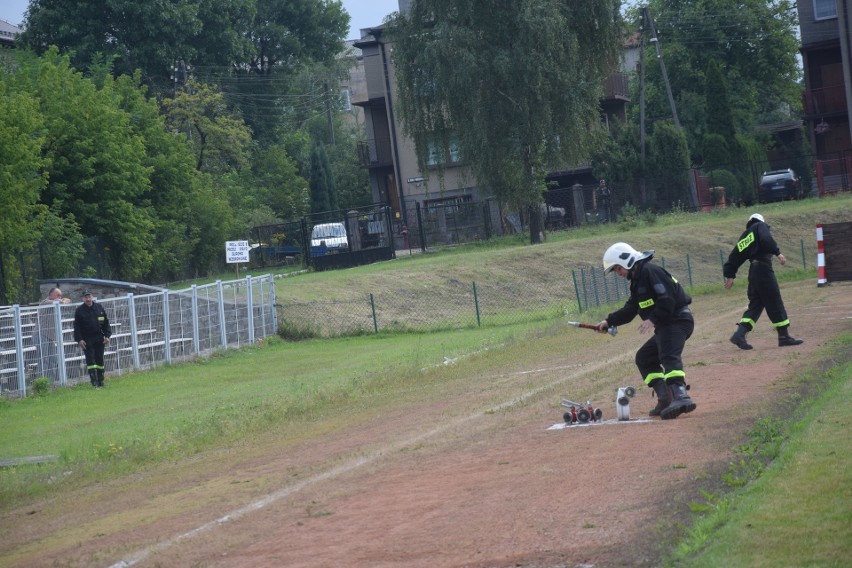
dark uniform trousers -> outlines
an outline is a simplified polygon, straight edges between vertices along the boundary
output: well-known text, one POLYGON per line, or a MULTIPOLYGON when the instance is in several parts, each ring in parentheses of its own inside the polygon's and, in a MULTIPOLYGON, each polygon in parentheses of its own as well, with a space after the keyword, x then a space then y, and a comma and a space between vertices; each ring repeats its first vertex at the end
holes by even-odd
POLYGON ((97 379, 102 381, 104 372, 105 364, 104 359, 105 345, 102 337, 98 338, 90 338, 86 339, 86 347, 84 352, 87 368, 90 373, 95 370, 97 379))
POLYGON ((636 352, 635 362, 643 378, 647 383, 649 375, 670 379, 684 376, 682 354, 686 340, 692 335, 694 328, 694 320, 689 312, 662 326, 655 327, 654 335, 636 352), (661 374, 661 367, 665 371, 661 374))
POLYGON ((749 301, 748 308, 744 313, 741 322, 747 324, 752 330, 765 308, 768 317, 775 327, 785 326, 789 324, 788 317, 770 259, 752 259, 749 270, 747 296, 749 301))

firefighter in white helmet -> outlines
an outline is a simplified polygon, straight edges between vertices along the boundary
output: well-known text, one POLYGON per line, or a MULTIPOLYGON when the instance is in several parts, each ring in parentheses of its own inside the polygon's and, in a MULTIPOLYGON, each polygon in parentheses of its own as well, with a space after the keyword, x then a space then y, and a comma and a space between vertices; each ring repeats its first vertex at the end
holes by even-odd
POLYGON ((736 332, 729 339, 742 350, 749 350, 753 347, 746 341, 746 334, 752 330, 764 310, 777 331, 779 346, 793 346, 801 344, 803 340, 790 336, 788 330, 790 323, 772 265, 772 256, 776 256, 782 266, 786 264, 786 259, 771 234, 770 228, 761 214, 755 213, 748 218, 746 228, 733 248, 723 268, 723 274, 726 279, 724 287, 729 290, 733 285, 738 269, 748 259, 750 263, 747 293, 749 304, 738 324, 736 332))
POLYGON ((694 328, 694 319, 688 306, 692 300, 675 278, 663 268, 650 262, 655 251, 639 252, 626 243, 620 242, 612 245, 603 256, 604 272, 612 271, 630 281, 630 296, 622 308, 610 314, 596 326, 599 332, 605 332, 612 325, 618 326, 631 322, 638 314, 643 321, 639 326, 640 334, 653 330, 653 335, 636 353, 635 362, 645 383, 654 390, 658 400, 656 407, 649 412, 651 416, 659 416, 664 420, 677 418, 681 414, 693 411, 697 406, 687 393, 682 353, 687 339, 691 336, 694 328))

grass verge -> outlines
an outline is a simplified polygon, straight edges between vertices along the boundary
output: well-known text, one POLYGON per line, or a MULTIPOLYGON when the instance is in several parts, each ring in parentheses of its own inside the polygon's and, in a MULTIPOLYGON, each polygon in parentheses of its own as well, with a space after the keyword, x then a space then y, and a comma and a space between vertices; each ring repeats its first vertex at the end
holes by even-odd
POLYGON ((87 385, 58 389, 46 395, 19 400, 0 399, 0 458, 25 458, 35 456, 58 456, 58 460, 0 468, 0 501, 5 507, 20 499, 44 495, 70 485, 96 480, 104 481, 170 460, 233 444, 244 443, 272 434, 283 437, 302 435, 330 416, 350 416, 362 407, 398 403, 411 393, 436 386, 422 384, 424 372, 455 360, 521 340, 546 324, 536 323, 485 329, 449 331, 438 334, 383 334, 290 343, 273 338, 260 347, 225 351, 212 358, 108 379, 106 389, 93 389, 87 385))
POLYGON ((814 368, 802 380, 821 391, 816 398, 804 401, 804 416, 796 422, 768 419, 758 420, 749 443, 739 449, 740 461, 734 464, 724 480, 730 488, 741 485, 744 480, 753 479, 742 487, 725 496, 706 495, 707 503, 692 506, 700 514, 666 565, 688 568, 718 567, 847 566, 852 555, 852 454, 849 442, 849 431, 852 413, 852 334, 846 333, 828 348, 824 360, 829 362, 828 369, 814 368))

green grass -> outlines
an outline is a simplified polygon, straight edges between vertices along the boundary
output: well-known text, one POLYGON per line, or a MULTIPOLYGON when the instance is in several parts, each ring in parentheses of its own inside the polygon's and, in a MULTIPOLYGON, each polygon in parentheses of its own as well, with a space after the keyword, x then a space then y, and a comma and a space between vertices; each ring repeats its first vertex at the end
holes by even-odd
POLYGON ((84 483, 95 478, 103 480, 175 458, 272 434, 287 435, 324 416, 353 412, 366 400, 372 407, 386 400, 396 400, 407 390, 419 388, 424 369, 439 367, 446 359, 455 359, 518 340, 535 330, 535 325, 521 325, 482 330, 478 329, 429 334, 384 334, 291 343, 272 338, 262 346, 235 351, 225 351, 212 358, 109 379, 106 388, 98 391, 86 385, 55 390, 47 395, 12 401, 0 398, 0 458, 58 455, 58 461, 0 469, 0 502, 4 503, 58 489, 63 483, 84 483))
MULTIPOLYGON (((0 400, 0 458, 58 455, 57 461, 0 468, 0 502, 5 507, 72 486, 107 480, 211 449, 275 439, 279 445, 317 431, 372 417, 383 409, 445 395, 454 388, 471 388, 465 381, 516 365, 519 357, 539 358, 560 348, 552 331, 564 317, 554 311, 551 319, 521 324, 425 333, 371 333, 345 338, 288 342, 273 338, 257 347, 219 353, 213 358, 109 379, 107 389, 96 390, 84 385, 17 401, 0 400), (443 361, 465 357, 464 374, 443 361)), ((849 353, 852 340, 847 334, 825 356, 835 362, 811 373, 830 388, 811 406, 801 406, 809 414, 789 430, 770 420, 759 421, 751 444, 742 449, 742 466, 728 473, 729 494, 707 495, 707 503, 696 504, 696 523, 671 563, 686 566, 839 566, 851 555, 849 418, 852 407, 849 353)), ((614 240, 625 240, 638 247, 655 247, 659 256, 674 258, 687 252, 708 280, 690 289, 692 295, 722 294, 719 249, 728 249, 741 231, 748 211, 732 210, 699 215, 675 213, 629 227, 600 225, 549 235, 546 243, 533 247, 516 237, 411 256, 354 269, 305 274, 275 280, 278 300, 342 299, 401 289, 436 297, 471 282, 539 286, 542 280, 567 285, 571 266, 581 263, 599 265, 601 252, 614 240)), ((797 262, 799 243, 806 238, 815 251, 814 224, 847 220, 852 196, 761 207, 792 266, 778 272, 780 279, 816 278, 812 258, 804 271, 797 262)), ((583 314, 585 321, 598 321, 606 311, 602 307, 583 314)))
POLYGON ((845 334, 823 354, 829 362, 827 368, 814 368, 802 379, 806 382, 819 381, 812 389, 821 391, 820 395, 799 409, 800 420, 796 422, 759 421, 749 444, 740 449, 741 462, 726 479, 732 487, 739 486, 741 480, 751 481, 744 488, 723 496, 708 496, 708 503, 695 507, 699 515, 687 538, 680 544, 667 565, 687 568, 807 566, 838 567, 848 566, 852 553, 852 447, 849 442, 852 411, 852 362, 849 357, 852 346, 852 334, 845 334), (771 459, 765 471, 762 464, 771 459))
MULTIPOLYGON (((689 254, 694 285, 722 282, 720 250, 726 258, 739 236, 752 209, 731 208, 707 213, 675 212, 653 218, 653 222, 641 220, 634 226, 626 227, 619 223, 596 225, 548 233, 543 244, 530 245, 527 238, 516 235, 497 238, 487 242, 431 250, 427 253, 411 254, 400 252, 396 260, 342 270, 304 273, 275 280, 278 303, 346 301, 369 302, 369 294, 375 294, 378 303, 382 295, 431 295, 435 304, 475 283, 484 288, 510 285, 519 289, 567 289, 573 298, 572 270, 591 266, 600 267, 602 254, 611 243, 621 239, 640 249, 655 248, 657 260, 665 258, 671 270, 686 282, 685 257, 689 254)), ((776 270, 780 278, 799 278, 803 276, 788 274, 801 270, 810 273, 816 270, 816 224, 847 221, 852 207, 852 193, 834 197, 763 205, 754 209, 763 213, 788 261, 786 268, 776 270)))

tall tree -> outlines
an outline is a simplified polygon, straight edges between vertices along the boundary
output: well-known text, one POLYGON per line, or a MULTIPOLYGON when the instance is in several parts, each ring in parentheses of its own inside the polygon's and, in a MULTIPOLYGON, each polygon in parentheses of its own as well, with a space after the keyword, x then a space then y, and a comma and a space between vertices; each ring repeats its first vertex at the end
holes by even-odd
POLYGON ((41 201, 46 205, 73 217, 85 235, 100 238, 102 252, 109 257, 114 272, 110 276, 130 279, 143 277, 152 264, 153 222, 156 214, 143 197, 150 187, 151 166, 146 163, 145 142, 132 125, 132 117, 121 109, 111 83, 101 89, 72 68, 67 57, 60 56, 54 47, 37 64, 21 66, 17 79, 37 102, 44 120, 45 154, 48 160, 47 173, 48 183, 41 195, 41 201))
POLYGON ((236 116, 230 111, 225 103, 223 94, 215 86, 197 83, 191 78, 173 99, 164 99, 163 106, 168 124, 177 132, 182 132, 196 156, 196 168, 200 171, 225 172, 248 165, 248 156, 251 139, 251 133, 240 117, 236 116))
POLYGON ((320 213, 333 211, 338 209, 333 177, 328 159, 327 154, 322 143, 316 142, 312 151, 310 160, 311 166, 310 177, 309 182, 311 194, 311 213, 320 213))
POLYGON ((660 121, 655 124, 653 133, 650 139, 650 145, 649 158, 647 166, 651 189, 655 192, 656 202, 663 208, 667 208, 673 204, 690 205, 688 174, 690 163, 689 150, 684 130, 675 128, 673 123, 666 121, 660 121))
POLYGON ((48 161, 42 153, 43 142, 43 119, 39 111, 37 102, 25 93, 17 92, 8 84, 6 75, 0 70, 0 202, 4 203, 0 209, 0 302, 7 303, 13 298, 17 298, 19 268, 15 262, 15 254, 32 247, 39 237, 47 210, 39 201, 39 194, 48 182, 44 171, 48 161))
MULTIPOLYGON (((692 152, 699 155, 705 132, 713 111, 707 107, 705 93, 711 93, 715 87, 713 80, 706 75, 710 62, 715 61, 722 67, 728 85, 729 107, 733 122, 738 132, 749 132, 755 125, 777 122, 796 117, 801 105, 800 70, 796 60, 798 48, 797 31, 797 15, 794 0, 649 0, 648 5, 655 22, 660 48, 681 122, 687 133, 692 152)), ((671 115, 663 81, 653 48, 646 51, 646 115, 652 122, 659 118, 668 119, 671 115)))
POLYGON ((132 0, 31 0, 26 16, 21 42, 41 54, 54 44, 64 53, 73 54, 72 65, 83 70, 101 54, 114 61, 114 74, 130 74, 140 68, 144 81, 162 91, 172 88, 171 75, 175 61, 181 59, 191 64, 228 65, 243 58, 251 50, 247 37, 255 12, 255 0, 187 0, 144 2, 132 0))
MULTIPOLYGON (((471 0, 463 3, 450 0, 417 0, 407 14, 399 13, 389 22, 404 131, 413 139, 422 171, 428 171, 430 148, 438 148, 438 163, 447 161, 451 142, 465 164, 470 166, 480 187, 491 191, 503 202, 537 211, 544 188, 543 178, 547 169, 577 163, 586 157, 591 132, 599 127, 599 102, 604 77, 614 69, 619 47, 619 0, 471 0)), ((538 227, 531 226, 531 242, 539 241, 538 227)))

